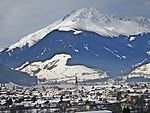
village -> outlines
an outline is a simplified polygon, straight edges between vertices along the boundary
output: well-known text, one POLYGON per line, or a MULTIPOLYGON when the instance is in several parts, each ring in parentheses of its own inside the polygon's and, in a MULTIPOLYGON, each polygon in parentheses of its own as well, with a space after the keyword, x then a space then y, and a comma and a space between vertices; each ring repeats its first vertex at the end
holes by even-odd
POLYGON ((71 113, 87 111, 106 111, 104 112, 99 112, 102 113, 125 113, 124 110, 130 110, 130 113, 150 113, 150 83, 148 82, 138 83, 116 82, 117 81, 101 82, 102 83, 91 85, 93 84, 82 84, 77 82, 77 80, 72 84, 66 84, 46 85, 40 84, 36 86, 32 87, 24 87, 13 84, 1 84, 0 91, 0 113, 54 113, 52 112, 61 113, 71 113))

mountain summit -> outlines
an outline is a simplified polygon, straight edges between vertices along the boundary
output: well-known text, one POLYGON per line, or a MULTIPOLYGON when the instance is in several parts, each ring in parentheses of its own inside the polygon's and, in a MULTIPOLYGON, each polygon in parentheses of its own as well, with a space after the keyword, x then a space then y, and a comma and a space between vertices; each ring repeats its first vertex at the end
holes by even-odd
POLYGON ((116 36, 123 35, 127 36, 150 32, 150 19, 149 19, 142 17, 118 17, 113 15, 109 15, 105 14, 98 10, 94 8, 90 7, 91 8, 83 8, 77 11, 72 11, 71 14, 66 15, 63 19, 57 21, 43 29, 42 29, 23 38, 19 41, 8 48, 8 51, 12 50, 17 47, 22 47, 26 45, 27 45, 30 47, 36 43, 49 33, 57 29, 60 31, 74 31, 74 34, 77 34, 82 32, 79 30, 84 30, 94 32, 100 35, 107 36, 112 36, 110 37, 116 36))
MULTIPOLYGON (((5 49, 0 53, 0 63, 7 66, 11 68, 19 68, 25 65, 28 67, 34 67, 33 64, 39 64, 36 66, 44 65, 46 61, 52 60, 53 56, 60 54, 66 54, 71 56, 71 59, 67 60, 66 66, 63 66, 65 69, 67 65, 67 70, 70 66, 74 66, 78 65, 88 67, 91 69, 97 69, 107 72, 107 74, 113 76, 124 75, 128 74, 139 66, 143 65, 150 62, 149 52, 150 50, 150 19, 142 17, 119 17, 105 14, 100 11, 93 8, 84 8, 77 11, 73 11, 72 13, 67 15, 62 19, 57 21, 43 29, 42 29, 23 38, 21 40, 5 49)), ((51 70, 46 70, 42 68, 42 69, 46 71, 51 72, 51 70)), ((28 68, 20 69, 24 71, 28 68)), ((33 73, 31 71, 26 73, 33 73)), ((55 68, 57 70, 59 66, 55 68)))

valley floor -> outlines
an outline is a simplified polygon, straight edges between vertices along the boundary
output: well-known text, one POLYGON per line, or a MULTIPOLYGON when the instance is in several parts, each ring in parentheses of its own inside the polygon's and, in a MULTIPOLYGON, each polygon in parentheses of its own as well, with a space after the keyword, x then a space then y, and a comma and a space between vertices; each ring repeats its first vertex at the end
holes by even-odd
POLYGON ((38 84, 37 86, 31 87, 26 87, 18 86, 14 84, 11 83, 7 84, 1 84, 0 91, 0 113, 49 113, 53 112, 64 113, 73 113, 78 112, 91 113, 95 113, 94 111, 98 111, 96 113, 125 113, 124 110, 129 110, 133 113, 149 113, 150 111, 150 83, 134 83, 118 82, 114 82, 110 81, 105 83, 105 82, 98 84, 81 84, 77 83, 73 84, 57 84, 53 85, 45 84, 38 84), (87 111, 91 111, 92 112, 87 112, 87 111))

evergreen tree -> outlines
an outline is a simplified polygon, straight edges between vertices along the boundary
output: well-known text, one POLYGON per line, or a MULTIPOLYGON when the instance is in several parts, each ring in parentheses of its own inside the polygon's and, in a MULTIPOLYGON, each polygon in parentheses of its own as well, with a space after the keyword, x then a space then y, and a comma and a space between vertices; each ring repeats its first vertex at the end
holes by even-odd
POLYGON ((124 107, 123 112, 124 113, 130 113, 130 110, 128 106, 126 107, 124 107))

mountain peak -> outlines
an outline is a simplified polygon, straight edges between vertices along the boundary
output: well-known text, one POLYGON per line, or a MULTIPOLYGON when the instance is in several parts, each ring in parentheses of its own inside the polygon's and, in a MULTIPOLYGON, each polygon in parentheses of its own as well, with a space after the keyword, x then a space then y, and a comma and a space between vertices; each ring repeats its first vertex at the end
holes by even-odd
POLYGON ((104 23, 109 23, 110 21, 109 17, 105 14, 99 10, 95 8, 91 7, 87 7, 89 8, 83 8, 76 11, 73 10, 71 13, 71 14, 65 16, 63 20, 63 21, 66 20, 70 20, 74 22, 77 21, 81 21, 79 20, 83 21, 82 20, 86 21, 90 21, 96 23, 98 23, 104 21, 104 23))
POLYGON ((78 17, 82 17, 87 19, 88 17, 88 19, 94 17, 92 16, 97 16, 98 13, 98 15, 101 14, 102 16, 103 13, 99 10, 95 8, 91 7, 87 7, 89 8, 82 8, 75 12, 74 14, 78 16, 78 17))
POLYGON ((72 11, 71 14, 66 15, 63 19, 59 20, 48 26, 43 29, 42 29, 23 38, 19 41, 13 45, 11 45, 8 49, 8 51, 13 50, 13 49, 18 47, 21 48, 24 46, 26 46, 30 47, 42 39, 49 33, 57 29, 61 31, 74 31, 74 33, 75 35, 81 33, 83 32, 81 31, 89 31, 94 32, 100 35, 113 37, 121 35, 129 36, 131 35, 135 35, 139 34, 146 33, 150 32, 150 20, 146 18, 142 17, 121 17, 110 15, 105 14, 101 11, 97 10, 96 8, 90 7, 88 8, 83 8, 76 11, 72 11))

